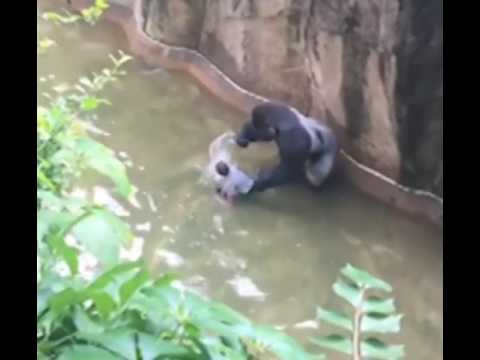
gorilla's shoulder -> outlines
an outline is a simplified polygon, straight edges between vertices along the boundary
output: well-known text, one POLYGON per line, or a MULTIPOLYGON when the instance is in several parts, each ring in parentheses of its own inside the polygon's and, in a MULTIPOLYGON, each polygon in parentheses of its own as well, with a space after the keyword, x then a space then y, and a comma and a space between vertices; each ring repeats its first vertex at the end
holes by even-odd
POLYGON ((268 102, 259 105, 254 108, 252 112, 253 114, 253 119, 261 119, 279 125, 288 125, 297 124, 299 119, 295 111, 293 111, 291 107, 285 104, 278 102, 268 102))
POLYGON ((279 102, 273 101, 269 101, 271 102, 265 102, 256 106, 253 110, 255 112, 263 112, 282 111, 288 111, 290 107, 286 104, 279 102))

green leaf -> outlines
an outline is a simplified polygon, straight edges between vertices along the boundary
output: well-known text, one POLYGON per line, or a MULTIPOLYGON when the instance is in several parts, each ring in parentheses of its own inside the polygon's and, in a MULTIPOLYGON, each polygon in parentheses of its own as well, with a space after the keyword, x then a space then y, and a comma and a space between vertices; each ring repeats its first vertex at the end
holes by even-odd
POLYGON ((203 332, 220 336, 227 342, 232 350, 243 352, 243 346, 240 339, 248 340, 274 354, 280 359, 296 360, 311 359, 310 355, 293 339, 278 331, 269 327, 253 326, 245 317, 224 305, 209 301, 188 291, 183 291, 165 285, 161 287, 148 287, 135 295, 129 303, 129 309, 135 308, 145 314, 147 319, 160 328, 171 328, 181 323, 186 336, 199 337, 199 329, 203 332))
POLYGON ((67 11, 67 16, 63 16, 57 13, 53 12, 47 12, 43 13, 42 17, 44 20, 51 21, 57 24, 61 23, 62 24, 70 24, 75 22, 79 20, 80 18, 79 16, 75 15, 70 15, 67 11))
POLYGON ((123 296, 124 301, 134 294, 130 292, 136 288, 132 285, 139 285, 142 281, 142 277, 134 279, 141 271, 140 263, 136 262, 134 263, 126 263, 115 266, 115 267, 99 276, 86 290, 86 294, 93 299, 103 316, 106 317, 120 305, 123 296), (128 283, 130 284, 125 287, 123 286, 128 283))
POLYGON ((104 327, 98 324, 89 317, 89 316, 83 309, 77 308, 74 315, 74 322, 79 332, 89 334, 100 334, 104 332, 104 327))
POLYGON ((114 353, 118 354, 125 358, 129 360, 137 360, 136 353, 134 335, 133 330, 129 329, 122 328, 120 329, 114 329, 109 331, 102 334, 97 334, 79 333, 76 337, 80 339, 86 340, 99 345, 109 350, 114 353))
POLYGON ((100 275, 94 282, 90 284, 89 289, 93 291, 102 290, 106 288, 110 284, 116 281, 118 276, 123 274, 128 273, 132 274, 132 271, 137 272, 141 269, 141 263, 137 261, 138 262, 132 262, 124 263, 120 264, 109 270, 100 275))
POLYGON ((368 289, 376 289, 383 290, 387 292, 391 292, 392 288, 389 284, 377 278, 365 271, 358 269, 354 267, 349 264, 347 264, 341 271, 342 274, 350 279, 359 286, 368 289))
POLYGON ((41 290, 37 290, 37 317, 47 308, 48 304, 48 300, 52 293, 47 289, 43 289, 41 290))
POLYGON ((75 304, 77 304, 80 298, 78 293, 72 288, 68 288, 56 294, 51 296, 48 301, 50 307, 52 311, 56 312, 58 314, 62 312, 67 308, 75 304))
POLYGON ((378 297, 370 297, 362 302, 362 311, 365 313, 369 312, 385 314, 390 314, 395 312, 394 300, 391 298, 387 299, 383 299, 378 297))
POLYGON ((122 284, 119 291, 120 295, 120 302, 123 306, 140 288, 146 284, 151 281, 149 273, 145 271, 141 271, 129 280, 122 284))
POLYGON ((143 333, 138 333, 138 348, 139 348, 142 360, 152 360, 156 359, 161 356, 163 358, 168 358, 170 357, 175 358, 179 357, 182 358, 186 357, 190 357, 194 358, 194 354, 187 349, 173 343, 158 339, 151 335, 143 333))
POLYGON ((351 331, 353 331, 353 327, 351 319, 343 313, 326 310, 321 308, 322 307, 317 307, 317 318, 322 320, 332 325, 351 331))
POLYGON ((396 315, 387 315, 381 314, 369 313, 362 316, 361 329, 362 332, 391 333, 396 333, 400 331, 400 323, 403 316, 402 314, 396 315))
POLYGON ((248 355, 245 349, 236 350, 223 343, 218 337, 211 336, 201 339, 201 345, 198 347, 202 346, 207 354, 206 357, 215 360, 245 360, 248 355))
MULTIPOLYGON (((253 326, 248 319, 223 304, 208 301, 199 296, 188 291, 182 291, 169 287, 147 289, 143 292, 148 297, 142 299, 141 306, 138 302, 142 297, 136 297, 134 306, 145 308, 151 306, 148 300, 153 298, 156 303, 156 314, 161 309, 182 318, 184 324, 188 322, 203 331, 223 337, 233 349, 239 350, 244 349, 239 339, 248 339, 273 353, 280 359, 296 360, 310 359, 310 355, 293 339, 282 333, 269 327, 253 326)), ((190 333, 195 334, 195 330, 190 333)))
POLYGON ((109 318, 109 317, 112 312, 116 310, 117 306, 117 305, 113 298, 108 293, 104 292, 93 292, 95 293, 90 293, 90 298, 92 299, 95 304, 96 308, 99 312, 102 317, 106 319, 109 318))
MULTIPOLYGON (((217 319, 223 323, 236 324, 242 324, 247 325, 251 323, 246 317, 232 309, 226 305, 221 303, 210 301, 208 304, 208 311, 213 317, 217 319)), ((192 296, 197 296, 193 294, 189 294, 192 296)))
POLYGON ((399 359, 404 357, 404 345, 387 345, 381 341, 375 338, 369 338, 361 342, 361 352, 363 357, 367 358, 385 360, 394 360, 399 359))
POLYGON ((75 220, 78 216, 73 214, 69 212, 60 212, 48 210, 41 210, 37 212, 37 222, 41 222, 43 224, 42 227, 47 226, 49 231, 56 232, 61 231, 68 228, 75 220))
POLYGON ((127 225, 114 215, 107 211, 98 209, 93 211, 90 215, 73 227, 73 233, 77 240, 85 246, 87 250, 97 257, 102 265, 109 268, 119 263, 120 246, 123 244, 128 244, 132 237, 132 235, 127 225))
POLYGON ((52 129, 62 126, 66 122, 65 118, 65 114, 59 106, 53 106, 55 107, 51 107, 45 115, 49 125, 52 129))
POLYGON ((53 191, 57 191, 57 188, 55 184, 39 169, 37 169, 37 181, 39 185, 40 188, 46 188, 53 192, 53 191))
POLYGON ((173 281, 177 280, 181 277, 180 276, 179 274, 170 272, 171 273, 166 273, 162 275, 154 281, 153 287, 157 287, 161 288, 162 287, 171 285, 173 281))
POLYGON ((85 111, 91 111, 97 109, 101 104, 105 104, 110 105, 112 104, 108 101, 104 99, 100 99, 92 97, 86 97, 88 98, 82 100, 81 105, 81 109, 85 111))
POLYGON ((97 98, 89 97, 88 97, 81 102, 81 109, 86 111, 90 111, 96 109, 100 104, 99 100, 97 98))
MULTIPOLYGON (((63 212, 63 210, 68 210, 64 213, 71 214, 68 216, 73 218, 73 214, 80 213, 88 205, 86 201, 82 199, 73 197, 61 197, 50 191, 37 190, 37 200, 40 200, 42 204, 42 208, 51 210, 52 212, 59 213, 63 212)), ((40 221, 44 221, 42 218, 40 221)))
POLYGON ((56 359, 61 360, 83 360, 87 359, 104 360, 118 360, 123 358, 114 355, 107 351, 100 348, 89 345, 76 345, 67 349, 56 359))
POLYGON ((48 38, 42 38, 44 39, 40 40, 38 44, 41 49, 46 49, 52 46, 56 45, 56 42, 48 38))
POLYGON ((294 339, 281 332, 270 327, 262 326, 254 326, 250 339, 258 343, 263 347, 267 349, 282 360, 309 360, 313 357, 305 351, 294 339))
POLYGON ((132 187, 128 179, 125 166, 115 156, 112 150, 111 150, 102 144, 88 138, 77 139, 76 147, 84 157, 88 166, 111 179, 115 183, 117 190, 122 196, 127 197, 132 193, 132 187))
POLYGON ((359 306, 363 298, 362 291, 354 286, 345 282, 341 278, 333 285, 333 289, 336 294, 341 297, 347 301, 355 307, 359 306))
POLYGON ((38 333, 40 329, 40 332, 44 334, 43 335, 48 337, 51 333, 54 327, 54 324, 57 322, 58 318, 58 314, 57 314, 52 311, 48 311, 43 315, 42 315, 40 319, 37 319, 37 331, 38 333))
MULTIPOLYGON (((61 209, 61 205, 62 199, 54 193, 52 191, 48 191, 37 189, 37 200, 40 200, 42 203, 42 208, 50 208, 52 207, 57 209, 61 209)), ((38 212, 37 215, 38 217, 38 212)))
MULTIPOLYGON (((79 216, 64 212, 56 212, 45 210, 37 212, 37 222, 43 222, 48 224, 49 235, 47 239, 48 244, 56 255, 62 257, 68 265, 72 274, 75 275, 78 270, 78 250, 65 244, 65 237, 73 226, 84 218, 87 213, 82 214, 79 216)), ((42 229, 39 234, 42 236, 42 229)), ((39 235, 37 228, 37 236, 39 235)))
POLYGON ((79 252, 77 249, 67 245, 65 241, 64 237, 62 233, 58 233, 48 239, 48 242, 54 253, 64 259, 68 266, 72 275, 76 275, 78 272, 78 258, 79 252))
POLYGON ((177 326, 177 323, 173 317, 170 307, 159 299, 149 296, 139 292, 132 297, 128 304, 128 308, 132 310, 136 310, 144 316, 148 321, 151 327, 155 329, 155 331, 163 331, 167 328, 171 328, 177 326))
POLYGON ((312 342, 321 347, 341 352, 351 356, 353 350, 352 339, 339 335, 335 334, 333 335, 319 337, 315 337, 311 339, 312 342))
POLYGON ((109 6, 109 4, 107 0, 95 0, 95 7, 101 10, 106 10, 109 6))
POLYGON ((44 219, 40 218, 40 220, 37 215, 37 243, 39 243, 48 232, 49 227, 49 223, 44 219))
POLYGON ((37 360, 49 360, 49 357, 46 355, 38 351, 38 348, 37 351, 37 360))
POLYGON ((64 165, 69 168, 71 168, 73 164, 77 164, 78 162, 78 155, 73 149, 65 147, 64 147, 60 149, 51 157, 51 159, 50 160, 52 164, 59 166, 64 165))

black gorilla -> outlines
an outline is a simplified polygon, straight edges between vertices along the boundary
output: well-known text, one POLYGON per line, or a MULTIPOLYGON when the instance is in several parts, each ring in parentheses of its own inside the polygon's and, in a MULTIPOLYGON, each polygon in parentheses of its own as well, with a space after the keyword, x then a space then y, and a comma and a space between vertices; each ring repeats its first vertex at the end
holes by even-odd
POLYGON ((264 142, 275 141, 279 150, 280 163, 276 167, 269 169, 264 169, 258 174, 251 192, 259 192, 274 187, 288 184, 306 177, 313 186, 320 186, 332 171, 338 148, 337 141, 331 129, 313 119, 304 116, 296 110, 288 106, 276 103, 265 103, 255 107, 251 114, 251 118, 243 127, 236 137, 236 144, 241 147, 247 147, 250 142, 264 142))

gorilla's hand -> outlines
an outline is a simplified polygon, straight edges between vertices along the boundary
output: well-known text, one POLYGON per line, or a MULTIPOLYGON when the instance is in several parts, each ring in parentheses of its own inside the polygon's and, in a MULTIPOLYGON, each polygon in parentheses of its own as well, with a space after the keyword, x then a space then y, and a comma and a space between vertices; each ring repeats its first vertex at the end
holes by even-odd
POLYGON ((247 121, 243 126, 237 134, 235 138, 235 140, 236 144, 240 147, 245 148, 249 145, 250 142, 254 142, 257 140, 256 137, 256 131, 250 121, 247 121))
POLYGON ((235 139, 236 144, 240 147, 245 148, 248 146, 250 141, 244 137, 243 137, 240 135, 238 135, 235 139))

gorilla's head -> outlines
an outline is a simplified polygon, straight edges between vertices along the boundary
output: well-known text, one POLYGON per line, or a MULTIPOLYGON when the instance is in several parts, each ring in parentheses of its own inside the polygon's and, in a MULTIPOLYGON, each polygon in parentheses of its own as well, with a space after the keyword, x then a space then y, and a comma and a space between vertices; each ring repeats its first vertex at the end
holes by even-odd
POLYGON ((237 145, 241 147, 247 147, 250 142, 258 142, 256 141, 266 142, 273 141, 277 135, 277 131, 274 125, 274 118, 281 106, 275 104, 267 103, 255 107, 252 112, 250 121, 247 122, 242 128, 236 138, 237 145))

